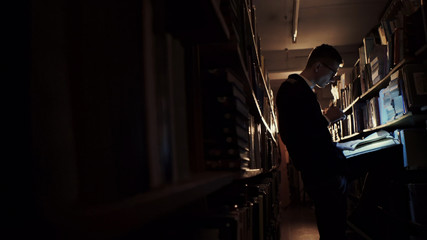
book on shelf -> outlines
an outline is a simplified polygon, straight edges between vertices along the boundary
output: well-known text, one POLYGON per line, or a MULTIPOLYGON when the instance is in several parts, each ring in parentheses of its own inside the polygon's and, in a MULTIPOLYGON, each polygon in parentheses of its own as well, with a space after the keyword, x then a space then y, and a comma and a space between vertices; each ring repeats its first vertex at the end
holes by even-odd
POLYGON ((379 91, 379 101, 380 123, 385 124, 400 117, 408 112, 406 101, 406 97, 404 92, 402 88, 403 88, 402 79, 399 71, 397 71, 391 75, 389 83, 387 87, 379 91))
POLYGON ((351 78, 353 79, 360 78, 360 58, 358 58, 353 66, 351 74, 351 78))
POLYGON ((356 100, 362 93, 361 88, 361 81, 360 77, 356 77, 358 78, 354 78, 352 84, 351 100, 350 104, 356 100))
POLYGON ((262 160, 263 160, 262 153, 262 148, 263 144, 262 137, 262 124, 260 123, 255 123, 254 126, 254 142, 253 157, 255 158, 250 160, 253 161, 254 161, 254 167, 255 169, 262 168, 263 163, 262 160))
POLYGON ((402 69, 403 85, 408 107, 411 111, 418 112, 427 110, 427 64, 406 64, 402 69))
POLYGON ((390 72, 394 66, 393 50, 394 46, 393 41, 388 41, 386 45, 387 50, 387 62, 386 69, 387 67, 387 72, 390 72))
POLYGON ((402 28, 397 28, 394 33, 393 52, 393 64, 394 66, 400 63, 404 58, 404 48, 405 50, 404 43, 404 29, 402 28))
POLYGON ((229 69, 216 69, 214 70, 207 70, 203 72, 203 136, 206 168, 211 169, 239 169, 247 166, 250 158, 249 149, 249 110, 246 101, 246 97, 243 84, 239 80, 229 69))
POLYGON ((420 49, 423 46, 427 44, 427 37, 426 28, 425 30, 427 23, 425 22, 427 17, 423 16, 423 11, 425 7, 424 5, 424 7, 420 7, 411 14, 405 18, 405 27, 407 36, 409 52, 413 53, 420 49))
POLYGON ((373 86, 372 83, 372 74, 371 65, 369 64, 365 64, 365 68, 364 66, 362 73, 361 71, 361 92, 362 94, 366 92, 373 86))
POLYGON ((365 129, 364 116, 364 110, 366 113, 367 106, 365 102, 357 102, 354 106, 353 110, 354 122, 355 126, 355 130, 356 132, 360 132, 364 130, 365 129))
POLYGON ((380 124, 383 125, 387 123, 388 122, 387 118, 388 120, 386 109, 385 110, 384 97, 385 93, 384 93, 386 89, 384 88, 382 89, 380 89, 379 93, 378 102, 379 106, 380 120, 380 124))
POLYGON ((280 174, 274 172, 261 179, 256 179, 239 185, 235 184, 227 186, 218 191, 215 195, 208 195, 206 203, 208 210, 206 214, 194 218, 194 232, 197 239, 216 239, 220 236, 226 239, 271 239, 275 232, 273 228, 277 225, 279 210, 275 208, 278 206, 279 194, 278 184, 280 180, 280 174))
POLYGON ((378 126, 380 125, 380 121, 379 104, 378 97, 372 97, 368 102, 367 100, 368 104, 369 108, 368 107, 369 116, 369 120, 370 120, 369 124, 369 128, 373 128, 378 126))
POLYGON ((363 129, 367 129, 371 128, 371 122, 369 110, 369 101, 364 101, 360 103, 360 110, 362 115, 363 123, 363 129))
POLYGON ((367 36, 362 39, 363 43, 363 49, 365 61, 366 64, 369 64, 370 62, 371 53, 376 43, 375 38, 374 36, 367 36))
POLYGON ((375 151, 392 146, 399 145, 400 141, 394 132, 388 132, 384 130, 380 130, 373 133, 362 139, 358 139, 341 143, 338 144, 348 149, 343 150, 343 154, 348 158, 375 151))
MULTIPOLYGON (((363 71, 367 62, 366 63, 365 53, 363 45, 358 48, 359 58, 360 64, 359 62, 360 67, 360 71, 363 71)), ((362 72, 358 73, 361 74, 361 73, 362 72)))
POLYGON ((386 33, 383 25, 380 24, 378 27, 378 33, 380 37, 381 43, 381 45, 387 45, 388 40, 387 39, 386 33))
POLYGON ((387 45, 382 45, 376 44, 373 48, 371 52, 370 58, 371 60, 370 64, 371 68, 371 75, 372 85, 374 85, 382 79, 388 74, 389 70, 389 65, 387 55, 387 45))
POLYGON ((255 169, 259 168, 259 166, 256 161, 255 152, 255 134, 257 130, 254 116, 251 115, 249 118, 249 126, 248 130, 249 138, 249 160, 250 158, 249 167, 251 169, 255 169))
POLYGON ((365 80, 366 79, 364 75, 364 71, 360 76, 360 81, 359 79, 360 85, 360 90, 361 94, 364 94, 368 89, 368 87, 365 80))
POLYGON ((169 84, 170 88, 169 89, 170 101, 173 107, 170 110, 170 116, 172 124, 171 144, 173 149, 172 154, 172 180, 174 183, 187 178, 190 176, 189 147, 188 124, 187 126, 188 119, 187 112, 188 112, 186 80, 185 65, 185 50, 180 41, 169 36, 167 42, 168 60, 169 84))
POLYGON ((393 39, 394 26, 392 26, 392 21, 387 19, 382 19, 380 22, 381 29, 382 29, 380 34, 382 34, 383 31, 386 39, 387 44, 388 43, 394 40, 393 39))
POLYGON ((381 78, 381 76, 379 70, 379 62, 378 57, 376 57, 370 62, 371 68, 371 74, 372 84, 375 85, 381 78))
MULTIPOLYGON (((393 17, 381 20, 380 24, 384 30, 387 41, 389 64, 389 68, 395 66, 408 56, 413 56, 415 52, 427 43, 425 27, 425 17, 422 12, 423 7, 404 7, 401 9, 397 10, 397 12, 393 17)), ((408 5, 407 3, 412 1, 402 1, 402 5, 408 5)))
POLYGON ((184 86, 186 82, 185 73, 185 51, 180 41, 170 34, 159 34, 156 40, 153 63, 156 76, 156 81, 147 85, 147 94, 152 96, 148 101, 147 107, 150 114, 148 120, 151 127, 148 128, 150 153, 151 159, 156 159, 149 162, 150 176, 150 187, 154 188, 166 184, 178 181, 189 176, 188 146, 187 123, 187 102, 186 98, 187 90, 184 86))

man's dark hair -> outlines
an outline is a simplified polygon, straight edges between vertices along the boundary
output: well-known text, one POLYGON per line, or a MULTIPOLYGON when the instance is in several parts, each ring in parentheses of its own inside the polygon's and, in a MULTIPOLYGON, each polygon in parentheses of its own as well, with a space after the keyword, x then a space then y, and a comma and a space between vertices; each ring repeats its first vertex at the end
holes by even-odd
POLYGON ((342 63, 343 65, 343 60, 341 56, 337 50, 333 47, 327 44, 323 44, 313 49, 309 56, 307 63, 307 67, 311 67, 315 62, 320 61, 335 61, 341 65, 342 63))

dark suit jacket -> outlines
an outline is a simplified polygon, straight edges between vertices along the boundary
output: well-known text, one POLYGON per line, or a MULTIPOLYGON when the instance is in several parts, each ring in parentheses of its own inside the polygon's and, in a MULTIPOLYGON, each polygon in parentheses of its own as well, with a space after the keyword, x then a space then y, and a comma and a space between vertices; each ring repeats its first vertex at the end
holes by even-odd
POLYGON ((314 93, 301 76, 293 74, 280 86, 276 100, 276 104, 278 109, 279 131, 282 139, 288 150, 291 159, 296 168, 304 173, 319 177, 325 176, 344 175, 347 169, 345 157, 332 140, 328 127, 328 122, 323 115, 320 106, 314 93))

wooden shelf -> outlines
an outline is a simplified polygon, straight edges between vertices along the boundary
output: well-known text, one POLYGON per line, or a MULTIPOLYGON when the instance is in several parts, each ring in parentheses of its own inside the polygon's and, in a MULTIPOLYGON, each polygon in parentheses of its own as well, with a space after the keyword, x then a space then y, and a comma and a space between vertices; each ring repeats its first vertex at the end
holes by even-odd
POLYGON ((421 56, 421 55, 426 53, 427 51, 427 44, 424 44, 420 49, 415 52, 415 56, 421 56))
POLYGON ((277 140, 275 139, 275 135, 268 124, 265 120, 259 104, 255 95, 249 75, 244 63, 243 56, 241 53, 238 43, 227 42, 229 43, 222 43, 206 44, 200 45, 200 49, 202 56, 201 63, 206 66, 219 67, 230 68, 234 70, 239 76, 244 76, 244 79, 241 79, 245 86, 248 97, 248 104, 254 115, 258 120, 262 121, 267 130, 272 137, 274 142, 277 144, 277 140), (204 56, 209 56, 209 59, 202 58, 204 56))
MULTIPOLYGON (((58 85, 63 89, 27 108, 34 115, 29 122, 39 130, 32 132, 34 141, 41 138, 45 145, 27 143, 34 146, 35 162, 41 169, 34 177, 42 179, 32 187, 28 199, 36 202, 21 210, 16 219, 29 218, 18 229, 35 229, 27 234, 70 239, 125 239, 133 237, 145 238, 146 231, 158 235, 155 239, 186 238, 187 232, 196 233, 207 223, 184 226, 185 221, 175 223, 175 218, 188 220, 193 212, 198 215, 190 221, 208 218, 217 206, 226 207, 222 200, 238 205, 246 183, 264 184, 266 180, 277 183, 280 175, 270 166, 277 163, 276 123, 272 124, 273 112, 269 113, 267 103, 272 103, 272 97, 259 67, 259 50, 250 41, 249 30, 241 35, 243 20, 249 25, 244 12, 244 2, 204 1, 192 0, 184 2, 167 0, 121 3, 108 1, 102 4, 79 2, 70 9, 66 9, 67 21, 63 21, 64 0, 47 8, 42 4, 34 4, 29 12, 39 32, 31 44, 39 48, 50 46, 49 55, 37 54, 30 62, 36 63, 35 69, 49 77, 45 78, 33 73, 28 76, 35 83, 54 90, 58 85), (206 159, 202 156, 209 145, 204 121, 208 116, 203 91, 208 79, 204 78, 207 71, 214 68, 230 69, 244 83, 245 99, 258 127, 249 135, 247 122, 223 120, 221 113, 213 111, 215 124, 225 133, 213 141, 230 148, 228 154, 242 146, 258 153, 255 165, 261 169, 238 169, 205 171, 206 159), (224 145, 230 140, 224 137, 232 127, 246 133, 239 135, 246 144, 224 145), (84 35, 84 39, 68 44, 68 36, 50 30, 52 26, 73 34, 84 35), (267 141, 255 149, 246 143, 254 136, 261 136, 267 141), (64 113, 45 116, 45 108, 67 109, 64 113), (59 68, 45 66, 50 58, 57 59, 59 68), (232 195, 223 196, 221 190, 237 186, 232 195), (52 131, 50 123, 56 123, 57 134, 42 134, 52 131), (252 73, 257 73, 257 89, 253 85, 252 73), (211 198, 221 198, 221 203, 210 204, 211 198), (73 49, 69 58, 62 56, 69 48, 73 49), (90 106, 86 106, 87 99, 97 99, 90 106), (97 67, 84 67, 98 61, 97 67), (70 68, 76 71, 66 72, 61 70, 70 68), (61 76, 60 81, 53 81, 56 76, 61 76), (94 122, 99 123, 96 128, 91 128, 94 122), (48 44, 58 39, 59 44, 48 44), (112 53, 110 46, 117 47, 112 53), (67 92, 66 101, 62 92, 67 92), (69 87, 68 80, 74 82, 69 87), (77 114, 79 119, 71 119, 77 114), (259 105, 264 99, 265 105, 259 105), (256 97, 264 97, 258 101, 256 97)), ((276 195, 274 189, 265 196, 276 205, 276 195)), ((258 216, 243 212, 239 217, 248 221, 258 216)), ((276 232, 266 228, 260 234, 268 238, 276 232)), ((43 95, 44 89, 31 87, 35 94, 43 95)), ((278 211, 271 211, 270 223, 278 211)), ((269 211, 268 207, 260 205, 260 210, 269 211)), ((222 94, 222 89, 215 88, 215 93, 222 94)), ((239 224, 233 231, 241 231, 239 224)))
MULTIPOLYGON (((88 236, 88 234, 96 238, 98 237, 103 238, 107 236, 120 236, 149 222, 157 219, 169 213, 195 201, 233 182, 240 175, 236 172, 204 172, 183 183, 169 185, 162 188, 137 195, 119 202, 76 209, 70 213, 70 218, 66 220, 69 223, 63 226, 70 226, 76 235, 88 236)), ((64 216, 56 216, 59 218, 64 218, 64 216)), ((63 220, 57 219, 61 222, 63 220)))
POLYGON ((354 105, 355 104, 359 101, 360 97, 357 97, 352 103, 343 110, 344 114, 345 113, 351 112, 350 111, 354 105))
POLYGON ((382 129, 390 128, 409 127, 413 127, 417 125, 423 121, 427 120, 427 114, 413 114, 412 112, 408 112, 408 113, 404 115, 399 118, 385 124, 375 127, 376 128, 365 129, 364 132, 370 132, 382 129))
POLYGON ((349 140, 357 137, 361 134, 359 133, 354 133, 352 134, 341 138, 340 141, 349 140))
POLYGON ((382 79, 364 93, 362 94, 358 97, 343 110, 344 113, 350 112, 350 111, 354 105, 358 102, 362 100, 367 100, 378 94, 379 90, 386 87, 390 80, 390 76, 401 68, 403 65, 413 61, 413 58, 406 58, 408 59, 404 59, 398 64, 382 79))
MULTIPOLYGON (((254 26, 254 24, 250 15, 249 11, 247 11, 247 16, 249 20, 251 32, 252 39, 252 43, 254 43, 250 45, 252 46, 255 53, 256 65, 256 66, 261 74, 260 73, 261 76, 265 92, 270 103, 273 101, 273 97, 269 91, 270 88, 269 88, 267 84, 266 79, 263 72, 262 72, 260 60, 261 53, 258 51, 257 44, 258 44, 255 38, 255 33, 253 32, 254 26)), ((271 109, 271 113, 274 119, 277 119, 275 113, 273 109, 271 109)), ((250 6, 246 6, 247 10, 249 7, 250 6)))
POLYGON ((249 178, 257 176, 263 173, 264 172, 263 169, 247 169, 243 170, 243 171, 241 175, 241 179, 249 178))
POLYGON ((70 210, 68 214, 60 216, 56 216, 58 223, 73 231, 73 235, 80 236, 91 236, 95 238, 102 238, 118 236, 122 236, 128 232, 141 227, 150 222, 158 219, 184 206, 202 198, 219 189, 230 184, 234 181, 241 180, 258 176, 266 172, 262 169, 248 169, 241 171, 233 171, 229 172, 225 171, 209 171, 199 175, 184 183, 170 185, 159 189, 137 195, 119 202, 94 206, 84 207, 70 210))
POLYGON ((357 137, 364 136, 372 132, 377 131, 383 129, 391 129, 409 127, 415 127, 415 126, 423 124, 427 119, 427 113, 419 114, 413 114, 412 112, 408 112, 408 113, 404 115, 399 118, 387 123, 373 128, 367 129, 365 129, 361 132, 342 137, 339 141, 341 141, 353 139, 357 137))
POLYGON ((261 53, 258 51, 257 44, 255 37, 255 33, 253 31, 254 26, 252 22, 252 20, 249 14, 250 14, 248 10, 247 12, 247 16, 249 19, 250 27, 251 31, 252 41, 253 44, 251 44, 255 53, 256 63, 257 69, 258 67, 261 74, 261 75, 265 91, 270 101, 272 100, 272 96, 271 96, 269 91, 267 90, 270 88, 268 88, 264 74, 261 70, 261 66, 260 59, 261 53))
POLYGON ((401 68, 402 66, 410 61, 410 59, 403 59, 400 63, 395 66, 386 76, 374 85, 367 91, 359 97, 359 99, 364 100, 366 100, 378 94, 378 91, 383 88, 387 87, 388 84, 390 80, 390 76, 401 68))

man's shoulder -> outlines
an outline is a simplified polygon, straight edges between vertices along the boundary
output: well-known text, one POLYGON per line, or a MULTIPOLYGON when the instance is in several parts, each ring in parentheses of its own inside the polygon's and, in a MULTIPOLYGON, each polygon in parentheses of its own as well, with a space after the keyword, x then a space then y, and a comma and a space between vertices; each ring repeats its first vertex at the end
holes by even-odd
POLYGON ((303 91, 304 86, 303 85, 299 80, 292 78, 288 78, 281 84, 278 90, 277 95, 276 97, 279 102, 283 101, 283 99, 294 99, 300 96, 303 91))
POLYGON ((299 77, 297 74, 296 76, 290 75, 281 85, 281 87, 286 88, 292 88, 300 86, 304 86, 304 80, 299 79, 299 77))
POLYGON ((285 82, 289 83, 290 84, 294 84, 299 83, 297 82, 299 81, 294 78, 288 78, 285 82))

